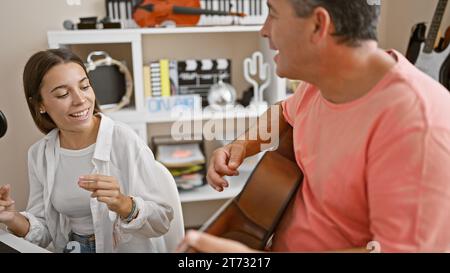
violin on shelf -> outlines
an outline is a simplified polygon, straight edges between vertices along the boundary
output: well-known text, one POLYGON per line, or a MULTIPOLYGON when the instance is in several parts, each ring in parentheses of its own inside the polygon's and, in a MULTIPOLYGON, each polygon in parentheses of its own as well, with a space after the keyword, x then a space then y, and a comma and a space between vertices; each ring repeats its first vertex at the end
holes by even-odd
POLYGON ((201 8, 200 0, 144 0, 134 6, 133 13, 133 18, 140 27, 153 27, 167 24, 168 21, 178 26, 194 26, 198 24, 201 15, 209 15, 228 16, 245 17, 246 13, 240 12, 222 11, 206 9, 201 8))

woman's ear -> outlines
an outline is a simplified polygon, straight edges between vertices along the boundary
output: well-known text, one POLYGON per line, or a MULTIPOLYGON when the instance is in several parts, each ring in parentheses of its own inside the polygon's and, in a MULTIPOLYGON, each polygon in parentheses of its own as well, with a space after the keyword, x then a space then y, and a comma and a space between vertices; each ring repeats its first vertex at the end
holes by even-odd
POLYGON ((39 110, 40 114, 45 114, 46 112, 45 108, 42 104, 39 106, 39 110))
POLYGON ((313 12, 312 17, 314 21, 314 23, 313 21, 315 27, 314 31, 312 35, 312 42, 315 43, 319 43, 319 42, 324 40, 328 35, 330 35, 332 30, 331 17, 328 11, 321 7, 317 7, 313 12))

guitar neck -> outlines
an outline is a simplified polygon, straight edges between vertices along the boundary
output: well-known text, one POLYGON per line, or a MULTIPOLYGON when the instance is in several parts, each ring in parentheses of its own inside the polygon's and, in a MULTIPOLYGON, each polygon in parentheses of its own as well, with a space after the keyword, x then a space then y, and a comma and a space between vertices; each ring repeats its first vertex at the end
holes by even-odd
POLYGON ((426 53, 432 53, 434 49, 435 42, 440 28, 445 10, 448 3, 448 0, 439 0, 436 10, 433 17, 432 23, 429 30, 426 41, 424 51, 426 53))

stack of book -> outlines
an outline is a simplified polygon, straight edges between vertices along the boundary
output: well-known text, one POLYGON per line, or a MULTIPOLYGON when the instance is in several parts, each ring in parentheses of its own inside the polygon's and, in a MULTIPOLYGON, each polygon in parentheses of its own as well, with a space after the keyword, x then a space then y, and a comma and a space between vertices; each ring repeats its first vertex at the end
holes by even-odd
POLYGON ((200 143, 190 143, 186 144, 170 144, 158 145, 157 148, 156 159, 168 168, 171 173, 174 177, 178 188, 181 190, 189 190, 203 185, 205 180, 205 158, 200 148, 200 143))

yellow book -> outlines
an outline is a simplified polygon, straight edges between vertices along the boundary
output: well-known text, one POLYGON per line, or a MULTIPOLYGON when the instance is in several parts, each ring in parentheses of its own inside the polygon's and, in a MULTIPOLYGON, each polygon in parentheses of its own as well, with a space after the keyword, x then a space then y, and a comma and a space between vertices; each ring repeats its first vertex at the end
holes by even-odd
POLYGON ((171 94, 169 71, 169 63, 168 59, 161 59, 160 62, 160 68, 161 88, 161 96, 165 97, 166 96, 170 96, 171 94))
POLYGON ((144 98, 148 98, 152 96, 151 85, 150 71, 150 67, 147 65, 146 64, 143 68, 143 72, 144 88, 144 98))

